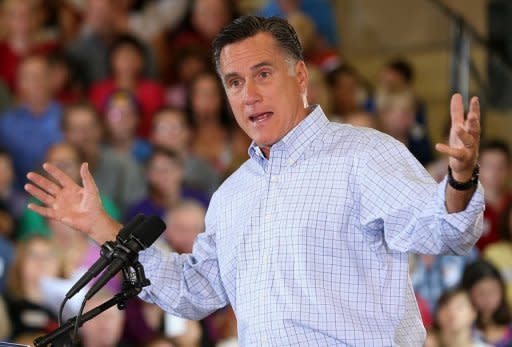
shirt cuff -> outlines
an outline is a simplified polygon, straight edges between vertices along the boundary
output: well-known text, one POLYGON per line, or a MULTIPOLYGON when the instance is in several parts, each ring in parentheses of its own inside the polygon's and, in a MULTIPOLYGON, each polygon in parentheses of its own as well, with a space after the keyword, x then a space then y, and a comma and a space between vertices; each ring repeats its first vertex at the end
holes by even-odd
MULTIPOLYGON (((448 180, 446 176, 438 186, 438 202, 439 210, 443 216, 444 221, 452 226, 461 232, 465 231, 473 225, 474 225, 478 218, 483 218, 483 212, 485 208, 484 195, 483 187, 479 181, 477 187, 465 209, 459 212, 449 213, 446 207, 446 191, 448 180)), ((482 232, 481 228, 473 228, 472 233, 480 235, 482 232)))

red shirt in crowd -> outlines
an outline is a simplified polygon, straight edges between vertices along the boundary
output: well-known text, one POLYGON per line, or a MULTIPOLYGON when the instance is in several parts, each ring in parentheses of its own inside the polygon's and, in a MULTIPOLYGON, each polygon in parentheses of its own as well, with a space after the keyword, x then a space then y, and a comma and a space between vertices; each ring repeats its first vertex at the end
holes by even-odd
MULTIPOLYGON (((148 138, 151 128, 151 124, 154 113, 163 107, 165 102, 165 89, 158 83, 154 81, 143 79, 138 82, 134 94, 137 101, 140 107, 141 117, 138 128, 138 135, 144 138, 148 138)), ((92 104, 102 113, 104 110, 105 104, 108 98, 118 87, 114 79, 108 79, 95 83, 91 88, 89 94, 89 98, 92 104)))
POLYGON ((58 49, 58 43, 54 41, 48 41, 42 42, 34 45, 31 50, 24 55, 19 55, 12 49, 7 41, 0 41, 0 55, 2 63, 0 65, 0 78, 3 79, 11 91, 15 92, 16 75, 18 66, 24 57, 33 54, 48 54, 58 49))
POLYGON ((507 193, 501 200, 500 204, 497 208, 490 205, 486 203, 484 214, 484 229, 483 233, 481 237, 476 244, 477 248, 481 251, 488 245, 492 243, 496 242, 500 240, 500 224, 502 216, 505 211, 506 207, 512 202, 512 193, 507 193))

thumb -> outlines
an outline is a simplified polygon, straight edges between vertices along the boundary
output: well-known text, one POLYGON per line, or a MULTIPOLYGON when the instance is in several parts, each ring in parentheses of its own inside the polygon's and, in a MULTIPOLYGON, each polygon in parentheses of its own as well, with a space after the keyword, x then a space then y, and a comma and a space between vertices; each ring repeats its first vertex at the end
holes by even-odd
POLYGON ((97 193, 98 189, 93 178, 91 173, 90 172, 88 167, 88 163, 83 163, 80 169, 80 173, 84 188, 87 191, 93 191, 97 193))

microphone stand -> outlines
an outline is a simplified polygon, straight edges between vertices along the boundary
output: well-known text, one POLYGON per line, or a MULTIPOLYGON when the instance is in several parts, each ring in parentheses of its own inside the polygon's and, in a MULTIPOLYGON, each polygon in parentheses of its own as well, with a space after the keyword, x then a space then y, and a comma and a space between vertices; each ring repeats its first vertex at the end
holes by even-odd
MULTIPOLYGON (((80 328, 85 323, 113 306, 117 305, 118 309, 122 310, 126 308, 126 304, 129 299, 136 296, 141 292, 143 287, 150 285, 150 281, 145 277, 145 273, 142 265, 137 260, 129 267, 123 268, 123 275, 124 279, 121 292, 117 294, 112 298, 87 312, 83 314, 78 323, 80 328), (131 267, 135 271, 130 271, 131 267)), ((49 346, 56 347, 72 347, 79 346, 78 341, 73 341, 69 333, 74 327, 77 319, 76 315, 60 327, 46 335, 38 337, 34 341, 34 347, 40 347, 49 346)))

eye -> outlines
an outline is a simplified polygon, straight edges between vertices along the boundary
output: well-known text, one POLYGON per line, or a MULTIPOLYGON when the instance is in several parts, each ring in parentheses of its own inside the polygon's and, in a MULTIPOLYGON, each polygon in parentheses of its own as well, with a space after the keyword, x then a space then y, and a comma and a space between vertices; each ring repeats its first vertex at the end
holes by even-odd
POLYGON ((241 86, 241 82, 240 79, 233 79, 229 81, 228 82, 228 87, 235 88, 236 88, 240 86, 241 86))
POLYGON ((271 73, 268 71, 261 71, 259 75, 260 75, 261 78, 265 79, 269 77, 270 77, 271 73))

